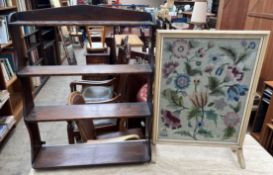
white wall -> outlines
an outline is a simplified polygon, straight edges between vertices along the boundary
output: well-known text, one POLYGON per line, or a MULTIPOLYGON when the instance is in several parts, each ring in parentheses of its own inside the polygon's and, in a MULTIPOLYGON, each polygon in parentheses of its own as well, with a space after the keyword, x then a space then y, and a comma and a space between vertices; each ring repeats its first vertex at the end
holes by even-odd
POLYGON ((123 4, 141 4, 150 5, 152 7, 159 7, 162 3, 163 5, 164 0, 121 0, 119 1, 123 4))

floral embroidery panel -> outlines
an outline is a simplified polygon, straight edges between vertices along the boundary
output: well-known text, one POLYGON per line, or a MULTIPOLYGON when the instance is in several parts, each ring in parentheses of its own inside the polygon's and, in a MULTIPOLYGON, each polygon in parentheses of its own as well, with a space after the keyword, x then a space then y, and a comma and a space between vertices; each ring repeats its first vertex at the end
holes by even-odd
POLYGON ((244 109, 249 91, 250 84, 260 43, 260 39, 193 39, 163 38, 163 46, 161 70, 159 131, 159 139, 190 140, 224 142, 237 142, 243 118, 244 109))

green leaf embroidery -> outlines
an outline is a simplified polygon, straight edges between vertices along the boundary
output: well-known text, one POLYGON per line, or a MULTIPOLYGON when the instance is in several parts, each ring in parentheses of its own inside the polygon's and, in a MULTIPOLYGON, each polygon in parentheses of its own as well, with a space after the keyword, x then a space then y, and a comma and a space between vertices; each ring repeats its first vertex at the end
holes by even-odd
POLYGON ((213 121, 217 127, 217 120, 218 116, 215 112, 214 110, 210 110, 205 112, 206 114, 206 118, 209 120, 213 121))
POLYGON ((197 69, 192 69, 191 65, 189 63, 185 62, 185 69, 187 73, 189 76, 193 76, 198 75, 196 74, 202 75, 202 71, 197 69))
POLYGON ((213 135, 211 131, 208 131, 202 128, 198 130, 198 134, 199 134, 205 137, 206 138, 213 138, 213 135))
POLYGON ((212 91, 213 91, 220 85, 220 81, 215 77, 208 77, 208 88, 212 91))
POLYGON ((231 59, 232 59, 233 62, 235 62, 237 57, 237 54, 234 48, 230 47, 226 48, 227 47, 220 47, 221 50, 231 59))
POLYGON ((233 136, 236 132, 236 131, 233 127, 229 127, 225 129, 224 130, 223 140, 226 139, 228 139, 233 136))
POLYGON ((230 104, 229 106, 233 109, 235 113, 238 113, 240 110, 241 106, 241 102, 238 102, 236 106, 234 106, 230 104))
POLYGON ((221 95, 225 95, 225 94, 224 90, 220 88, 217 88, 210 92, 210 95, 217 96, 221 95))
POLYGON ((179 135, 192 137, 192 134, 188 131, 176 131, 175 134, 179 134, 179 135))
POLYGON ((182 107, 184 106, 183 103, 184 105, 183 100, 183 96, 179 96, 177 92, 173 90, 169 89, 167 89, 162 92, 162 96, 168 100, 170 104, 170 106, 178 106, 182 107))
POLYGON ((199 46, 201 44, 197 41, 195 40, 191 40, 190 39, 189 44, 191 48, 195 48, 199 46))
POLYGON ((247 53, 244 53, 241 55, 240 56, 236 61, 235 64, 237 64, 244 61, 249 57, 250 53, 249 52, 245 52, 247 53))
POLYGON ((208 104, 208 107, 211 107, 215 104, 212 102, 208 104))
POLYGON ((188 120, 190 120, 197 117, 201 115, 201 111, 197 108, 194 108, 190 109, 190 110, 187 116, 188 120))

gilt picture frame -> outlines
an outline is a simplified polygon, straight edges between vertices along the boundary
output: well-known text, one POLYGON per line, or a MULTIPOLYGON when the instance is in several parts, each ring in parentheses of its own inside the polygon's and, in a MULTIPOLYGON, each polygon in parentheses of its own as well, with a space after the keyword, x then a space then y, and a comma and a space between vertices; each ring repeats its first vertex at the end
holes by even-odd
MULTIPOLYGON (((158 30, 156 45, 157 50, 156 57, 156 67, 154 101, 153 140, 154 144, 161 143, 184 143, 213 146, 225 146, 241 150, 245 136, 253 102, 268 42, 270 32, 265 31, 179 31, 158 30)), ((240 163, 243 168, 244 163, 240 163)))

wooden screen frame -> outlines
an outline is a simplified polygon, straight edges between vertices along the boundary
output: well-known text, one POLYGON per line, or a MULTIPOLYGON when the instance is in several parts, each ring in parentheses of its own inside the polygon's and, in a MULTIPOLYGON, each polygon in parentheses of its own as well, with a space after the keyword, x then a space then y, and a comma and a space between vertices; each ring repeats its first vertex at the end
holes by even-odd
POLYGON ((156 57, 156 72, 155 81, 154 104, 154 111, 153 134, 153 143, 181 143, 185 144, 185 143, 201 145, 231 147, 236 149, 242 147, 247 129, 247 127, 251 111, 252 104, 254 99, 259 78, 268 43, 269 37, 270 32, 266 31, 184 31, 173 31, 157 30, 157 37, 156 46, 157 50, 156 57), (158 136, 159 113, 159 109, 160 101, 159 96, 162 73, 161 72, 161 56, 163 52, 163 38, 184 38, 219 38, 223 39, 227 38, 236 39, 242 38, 249 39, 260 39, 260 43, 255 63, 252 74, 252 78, 250 82, 250 90, 247 95, 246 101, 246 105, 244 106, 244 110, 238 138, 237 143, 232 143, 224 142, 226 143, 211 141, 213 142, 205 141, 197 141, 175 140, 160 140, 158 136))

